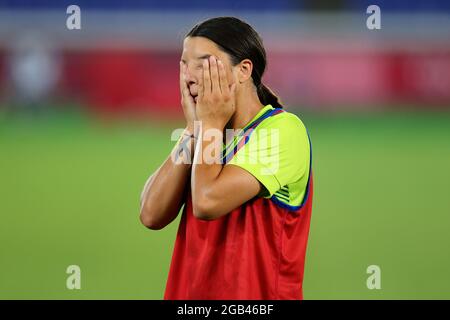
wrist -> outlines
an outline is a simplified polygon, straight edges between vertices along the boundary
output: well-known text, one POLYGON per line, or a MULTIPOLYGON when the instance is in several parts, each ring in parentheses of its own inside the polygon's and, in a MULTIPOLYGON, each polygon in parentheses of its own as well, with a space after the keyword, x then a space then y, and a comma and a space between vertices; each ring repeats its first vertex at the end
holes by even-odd
POLYGON ((194 133, 194 124, 192 123, 188 123, 190 124, 187 124, 183 132, 184 135, 184 133, 188 133, 190 134, 194 133))
POLYGON ((217 129, 221 131, 223 131, 225 127, 226 124, 216 120, 209 120, 207 121, 203 120, 201 126, 202 126, 202 130, 204 131, 208 129, 217 129))
POLYGON ((195 129, 193 127, 187 126, 183 132, 182 131, 182 136, 184 137, 188 137, 194 139, 192 140, 196 140, 199 132, 195 133, 195 129))
POLYGON ((193 135, 194 138, 197 139, 199 133, 200 127, 199 125, 200 121, 195 121, 195 122, 186 126, 184 131, 183 134, 189 135, 193 135))
POLYGON ((192 134, 191 135, 186 129, 180 136, 178 141, 172 153, 172 159, 175 164, 182 164, 191 165, 193 159, 195 147, 195 140, 192 134))

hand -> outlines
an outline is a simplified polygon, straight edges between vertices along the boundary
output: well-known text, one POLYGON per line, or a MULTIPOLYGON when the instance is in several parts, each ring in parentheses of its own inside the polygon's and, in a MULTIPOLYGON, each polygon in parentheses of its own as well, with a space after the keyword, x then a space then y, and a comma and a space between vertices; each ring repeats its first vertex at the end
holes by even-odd
POLYGON ((218 60, 213 56, 203 62, 203 78, 199 82, 199 90, 197 100, 197 105, 196 112, 198 120, 202 121, 202 126, 211 126, 218 129, 223 129, 235 112, 235 90, 236 86, 234 83, 229 85, 224 65, 220 60, 218 60))
POLYGON ((186 65, 180 61, 180 84, 181 102, 183 110, 187 123, 187 129, 190 133, 194 133, 194 121, 197 120, 195 103, 193 98, 190 93, 189 89, 187 85, 186 76, 186 65))

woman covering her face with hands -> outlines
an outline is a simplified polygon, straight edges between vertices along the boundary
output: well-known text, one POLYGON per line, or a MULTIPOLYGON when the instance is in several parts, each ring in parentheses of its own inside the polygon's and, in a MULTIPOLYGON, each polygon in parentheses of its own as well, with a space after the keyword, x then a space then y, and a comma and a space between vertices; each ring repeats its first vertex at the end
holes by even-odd
POLYGON ((207 20, 195 26, 185 37, 180 65, 180 80, 181 102, 186 120, 186 128, 168 158, 146 183, 141 198, 141 222, 149 228, 156 230, 164 227, 174 220, 183 208, 164 297, 168 299, 302 299, 303 270, 311 215, 313 190, 310 140, 305 126, 297 116, 285 111, 275 94, 261 82, 266 66, 266 54, 260 37, 250 25, 234 17, 220 17, 207 20), (225 136, 232 129, 233 136, 225 136), (173 161, 183 156, 183 161, 173 161))

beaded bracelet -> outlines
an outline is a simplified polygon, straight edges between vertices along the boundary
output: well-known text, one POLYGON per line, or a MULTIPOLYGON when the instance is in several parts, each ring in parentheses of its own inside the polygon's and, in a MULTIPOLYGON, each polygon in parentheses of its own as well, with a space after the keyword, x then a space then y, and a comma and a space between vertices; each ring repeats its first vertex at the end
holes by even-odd
POLYGON ((195 134, 189 134, 184 132, 183 135, 187 136, 191 138, 197 139, 198 138, 193 135, 195 134))

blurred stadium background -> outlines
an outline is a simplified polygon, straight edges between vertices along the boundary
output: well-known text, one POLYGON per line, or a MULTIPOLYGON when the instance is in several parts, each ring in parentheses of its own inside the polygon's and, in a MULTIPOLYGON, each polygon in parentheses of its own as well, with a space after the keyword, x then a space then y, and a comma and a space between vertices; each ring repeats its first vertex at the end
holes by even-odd
POLYGON ((450 2, 445 0, 391 1, 342 0, 336 1, 290 0, 244 1, 122 1, 102 0, 52 1, 0 0, 0 298, 61 299, 160 299, 163 295, 178 220, 162 231, 149 231, 140 225, 138 217, 140 192, 146 179, 167 156, 173 145, 169 135, 173 129, 183 126, 178 89, 178 64, 183 36, 198 21, 218 15, 233 15, 247 20, 263 36, 270 62, 264 81, 280 95, 288 110, 299 115, 309 128, 314 149, 315 198, 304 284, 305 299, 450 299, 450 196, 450 2), (66 285, 66 267, 80 265, 82 290, 67 290, 66 285), (71 3, 81 7, 81 30, 68 30, 66 9, 71 3), (381 7, 381 30, 368 30, 366 9, 371 3, 381 7), (366 269, 370 264, 381 267, 381 290, 368 290, 366 269))

